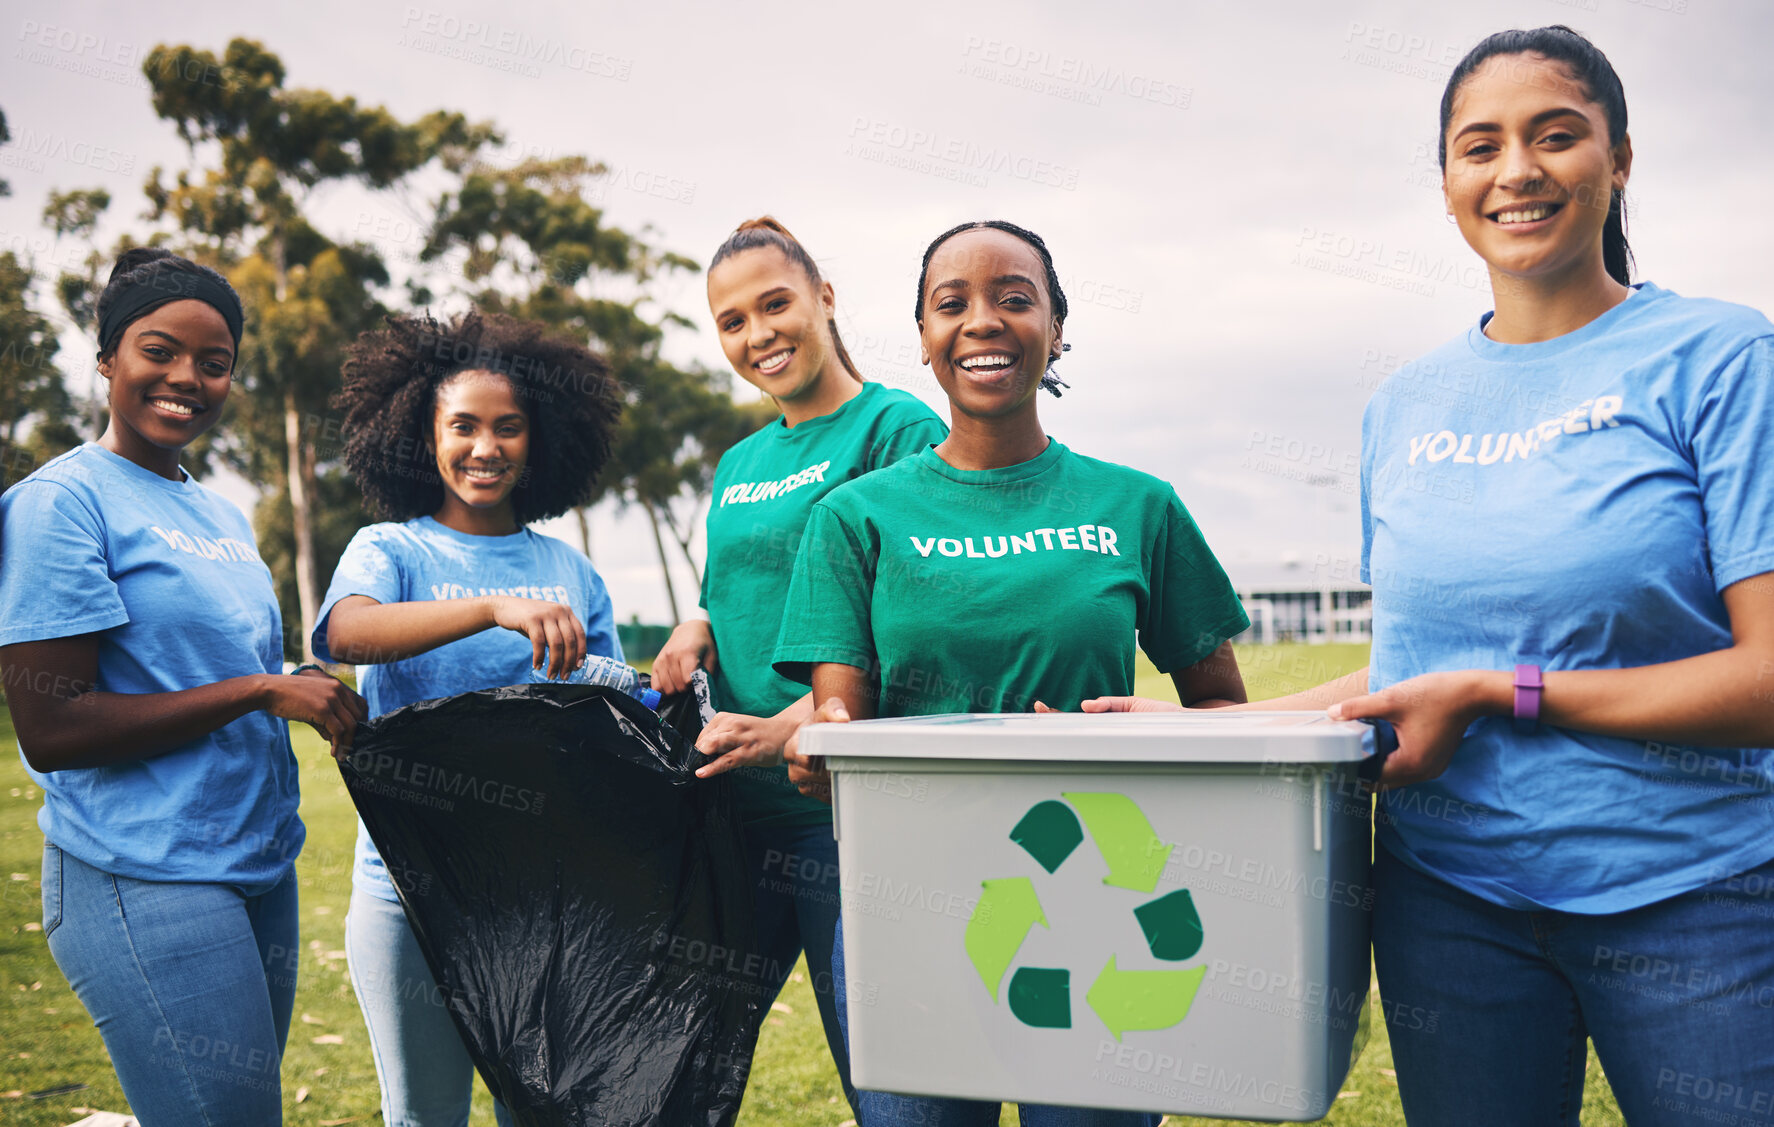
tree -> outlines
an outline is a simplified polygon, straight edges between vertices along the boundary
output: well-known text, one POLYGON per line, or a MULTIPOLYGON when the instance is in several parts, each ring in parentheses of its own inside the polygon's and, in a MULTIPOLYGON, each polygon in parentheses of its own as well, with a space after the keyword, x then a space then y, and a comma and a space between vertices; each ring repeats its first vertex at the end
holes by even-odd
MULTIPOLYGON (((268 559, 288 560, 301 619, 300 652, 305 655, 318 608, 317 505, 323 498, 319 478, 336 470, 337 444, 322 450, 327 397, 337 387, 342 350, 357 333, 379 322, 385 311, 375 294, 390 281, 381 259, 370 246, 336 244, 308 222, 304 211, 319 186, 344 180, 387 191, 432 162, 458 169, 483 145, 499 139, 490 124, 472 124, 461 114, 436 111, 404 123, 383 107, 361 108, 353 98, 310 89, 286 89, 282 61, 258 42, 236 37, 220 57, 195 47, 158 45, 143 62, 155 110, 189 145, 193 164, 166 183, 156 167, 146 187, 155 220, 171 220, 193 243, 194 254, 223 269, 241 292, 251 319, 238 365, 246 391, 223 450, 251 479, 277 483, 270 505, 288 504, 288 552, 260 541, 268 559), (197 144, 213 143, 216 163, 199 167, 197 144)), ((270 538, 284 539, 284 525, 260 521, 270 538)))
MULTIPOLYGON (((694 573, 697 569, 690 548, 719 454, 763 421, 733 404, 726 376, 699 367, 678 370, 658 355, 666 325, 692 326, 692 322, 668 311, 649 314, 648 284, 666 272, 698 269, 694 260, 653 247, 647 240, 604 222, 603 212, 585 201, 590 182, 605 168, 580 155, 551 160, 527 160, 507 168, 476 161, 465 166, 459 188, 438 200, 434 225, 421 258, 427 262, 460 252, 470 295, 480 307, 553 324, 603 352, 627 402, 621 429, 596 497, 642 506, 650 519, 675 622, 679 610, 660 524, 668 529, 694 573), (688 515, 676 507, 688 495, 688 515)), ((588 540, 586 516, 580 511, 581 533, 588 540)))
MULTIPOLYGON (((58 239, 71 238, 82 240, 88 248, 79 272, 62 270, 55 281, 55 292, 64 312, 77 330, 90 340, 96 353, 97 302, 104 283, 101 277, 109 260, 96 247, 92 240, 98 223, 111 203, 110 193, 101 187, 60 192, 52 190, 42 214, 43 221, 54 233, 58 239)), ((104 394, 89 395, 89 437, 96 440, 104 433, 108 414, 104 394)), ((210 433, 206 433, 198 464, 206 469, 211 444, 210 433)), ((117 249, 120 253, 129 243, 127 237, 117 249)))
POLYGON ((30 306, 31 269, 10 252, 0 253, 0 448, 5 452, 0 462, 0 489, 29 474, 34 467, 79 444, 81 440, 72 423, 77 413, 55 361, 60 346, 53 323, 30 306))

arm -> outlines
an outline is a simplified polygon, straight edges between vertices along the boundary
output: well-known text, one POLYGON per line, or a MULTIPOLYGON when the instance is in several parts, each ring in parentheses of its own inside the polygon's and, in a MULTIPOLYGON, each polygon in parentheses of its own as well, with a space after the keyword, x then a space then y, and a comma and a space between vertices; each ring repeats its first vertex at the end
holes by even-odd
MULTIPOLYGON (((1733 633, 1733 644, 1725 649, 1672 662, 1627 669, 1559 671, 1545 674, 1540 723, 1613 737, 1716 747, 1774 747, 1774 572, 1733 583, 1722 595, 1733 633)), ((1445 769, 1468 726, 1481 716, 1510 716, 1513 711, 1513 673, 1501 671, 1469 670, 1427 674, 1333 705, 1331 715, 1339 720, 1384 717, 1396 725, 1401 745, 1383 767, 1382 785, 1401 785, 1433 778, 1445 769)))
POLYGON ((279 717, 311 723, 332 743, 335 757, 350 747, 357 722, 368 718, 363 698, 332 677, 313 672, 295 676, 257 673, 176 692, 136 694, 97 691, 98 636, 86 634, 0 647, 0 666, 5 669, 9 705, 25 760, 38 772, 107 766, 152 757, 202 737, 253 711, 266 710, 279 717))
MULTIPOLYGON (((809 697, 826 701, 819 709, 811 713, 802 725, 833 722, 848 722, 851 718, 870 719, 875 715, 878 690, 873 678, 864 669, 838 663, 816 663, 812 669, 813 691, 809 697)), ((831 802, 830 775, 820 757, 809 757, 798 754, 798 729, 784 748, 784 758, 789 766, 789 776, 803 795, 831 802)))
POLYGON ((371 665, 408 658, 497 626, 527 635, 533 646, 533 669, 542 669, 546 661, 549 678, 564 677, 582 662, 586 651, 585 628, 569 605, 541 600, 504 596, 383 603, 364 595, 350 595, 336 602, 327 620, 327 649, 344 661, 371 665))
POLYGON ((1206 709, 1235 706, 1247 701, 1247 694, 1230 640, 1222 641, 1212 654, 1193 665, 1170 673, 1180 700, 1185 707, 1206 709))

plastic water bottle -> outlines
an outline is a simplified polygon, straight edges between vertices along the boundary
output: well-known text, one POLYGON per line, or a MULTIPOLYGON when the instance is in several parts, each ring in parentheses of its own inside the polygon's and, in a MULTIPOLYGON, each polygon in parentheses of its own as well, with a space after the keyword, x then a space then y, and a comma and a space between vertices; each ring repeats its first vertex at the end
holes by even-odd
MULTIPOLYGON (((599 655, 587 655, 583 662, 572 670, 565 679, 566 683, 602 686, 613 688, 640 701, 650 708, 657 708, 662 695, 657 691, 642 684, 642 676, 637 670, 623 662, 599 655)), ((532 670, 530 676, 531 683, 551 683, 544 670, 532 670)))

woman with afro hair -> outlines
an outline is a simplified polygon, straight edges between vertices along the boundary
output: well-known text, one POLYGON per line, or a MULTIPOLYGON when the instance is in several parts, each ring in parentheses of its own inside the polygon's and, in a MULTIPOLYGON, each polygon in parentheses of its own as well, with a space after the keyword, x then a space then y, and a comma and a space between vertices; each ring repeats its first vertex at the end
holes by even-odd
MULTIPOLYGON (((565 678, 589 653, 621 659, 610 599, 590 561, 569 546, 526 526, 585 503, 608 454, 621 402, 602 358, 535 323, 474 310, 444 323, 427 316, 390 318, 386 328, 363 334, 350 349, 335 406, 345 409, 345 459, 372 510, 387 521, 361 529, 346 548, 331 583, 311 640, 317 656, 359 664, 358 682, 373 717, 421 700, 526 681, 534 669, 565 678)), ((412 875, 388 870, 360 822, 345 939, 351 978, 366 1020, 388 1124, 466 1124, 474 1069, 399 904, 395 886, 412 875)), ((495 1105, 500 1123, 510 1123, 504 1107, 495 1105)))

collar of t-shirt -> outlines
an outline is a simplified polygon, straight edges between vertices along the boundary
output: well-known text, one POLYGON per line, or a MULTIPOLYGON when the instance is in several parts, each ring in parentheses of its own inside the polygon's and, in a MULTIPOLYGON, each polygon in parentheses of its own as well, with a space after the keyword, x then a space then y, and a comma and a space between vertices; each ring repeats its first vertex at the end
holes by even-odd
POLYGON ((1059 441, 1049 437, 1048 445, 1037 457, 1012 465, 982 470, 965 470, 954 467, 941 458, 933 445, 916 456, 920 466, 956 482, 969 485, 989 486, 1029 480, 1051 469, 1067 451, 1059 441))
POLYGON ((866 410, 883 385, 871 382, 864 382, 860 391, 829 413, 806 419, 791 427, 787 425, 785 418, 780 417, 768 425, 765 431, 773 441, 781 443, 802 442, 826 429, 840 424, 859 411, 866 410))
POLYGON ((1473 352, 1482 359, 1505 362, 1535 362, 1585 346, 1610 334, 1623 324, 1670 295, 1652 283, 1644 282, 1631 287, 1628 297, 1582 327, 1549 340, 1523 344, 1498 342, 1486 336, 1485 329, 1495 312, 1488 310, 1468 333, 1468 341, 1473 352))
POLYGON ((527 526, 520 526, 516 532, 508 534, 486 535, 465 532, 451 528, 437 521, 434 517, 428 515, 417 518, 414 523, 423 533, 468 547, 496 552, 506 549, 519 547, 527 543, 531 534, 527 526))
POLYGON ((183 467, 179 467, 181 478, 176 481, 166 478, 95 442, 82 444, 97 456, 137 483, 150 488, 156 488, 177 496, 188 496, 198 491, 199 487, 195 480, 183 467))

